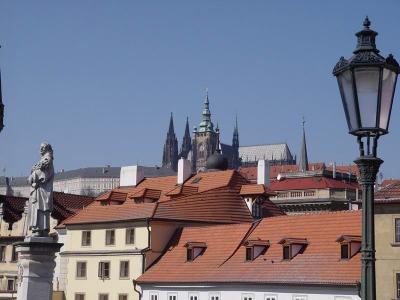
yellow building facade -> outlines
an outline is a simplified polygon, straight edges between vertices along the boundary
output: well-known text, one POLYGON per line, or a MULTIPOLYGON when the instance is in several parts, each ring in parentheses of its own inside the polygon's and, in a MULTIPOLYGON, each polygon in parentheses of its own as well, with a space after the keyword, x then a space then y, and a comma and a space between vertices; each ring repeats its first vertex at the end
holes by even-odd
POLYGON ((149 248, 150 229, 144 221, 137 222, 109 223, 100 224, 74 225, 68 226, 67 234, 67 241, 74 241, 66 244, 65 251, 61 253, 61 257, 66 259, 67 277, 67 281, 65 285, 65 294, 66 300, 109 300, 113 299, 124 300, 132 300, 139 299, 138 293, 134 291, 133 279, 138 277, 142 274, 145 262, 145 251, 149 248))
POLYGON ((400 201, 395 200, 379 201, 376 202, 375 216, 376 262, 376 273, 377 299, 400 299, 400 201))

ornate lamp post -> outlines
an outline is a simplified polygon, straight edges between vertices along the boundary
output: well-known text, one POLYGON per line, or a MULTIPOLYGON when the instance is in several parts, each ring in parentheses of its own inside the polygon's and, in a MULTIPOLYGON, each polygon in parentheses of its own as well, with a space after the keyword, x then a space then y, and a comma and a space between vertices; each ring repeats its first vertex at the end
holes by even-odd
POLYGON ((375 275, 375 250, 374 227, 374 186, 379 167, 383 161, 377 157, 377 143, 380 136, 388 133, 388 129, 397 76, 400 71, 399 65, 391 54, 386 59, 380 55, 375 43, 375 38, 378 33, 370 29, 370 22, 367 16, 363 22, 364 28, 356 34, 357 38, 357 46, 352 57, 348 61, 342 56, 334 68, 333 74, 337 79, 349 130, 349 133, 356 136, 359 144, 360 157, 354 161, 358 166, 360 173, 359 181, 362 187, 362 252, 361 298, 365 300, 376 300, 375 275))

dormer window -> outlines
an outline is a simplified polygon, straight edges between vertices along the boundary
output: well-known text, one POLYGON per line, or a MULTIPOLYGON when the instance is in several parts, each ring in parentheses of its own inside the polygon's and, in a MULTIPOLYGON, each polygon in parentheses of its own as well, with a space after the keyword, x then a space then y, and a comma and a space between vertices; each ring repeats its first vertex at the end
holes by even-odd
POLYGON ((342 260, 345 260, 350 259, 360 251, 361 245, 361 236, 343 235, 337 239, 336 242, 340 243, 340 256, 342 260))
POLYGON ((193 261, 199 256, 203 254, 207 247, 206 243, 200 242, 188 242, 185 246, 187 249, 187 262, 189 262, 193 261))
POLYGON ((282 256, 283 260, 290 260, 292 259, 299 254, 303 253, 308 244, 308 243, 307 239, 291 238, 284 238, 278 243, 282 245, 283 252, 282 256))
POLYGON ((270 242, 267 240, 249 240, 244 243, 244 245, 246 248, 246 258, 245 256, 246 261, 252 261, 254 260, 261 255, 264 255, 266 251, 270 245, 270 242))

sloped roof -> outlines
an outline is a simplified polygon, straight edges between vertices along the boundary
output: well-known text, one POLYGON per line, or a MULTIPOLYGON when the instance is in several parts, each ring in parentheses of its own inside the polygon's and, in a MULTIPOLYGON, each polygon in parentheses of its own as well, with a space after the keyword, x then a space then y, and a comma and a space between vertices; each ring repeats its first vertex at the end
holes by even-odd
POLYGON ((281 180, 275 180, 271 181, 270 186, 270 190, 275 191, 295 190, 316 189, 325 189, 329 188, 340 189, 355 189, 359 188, 358 183, 342 181, 326 177, 319 176, 317 177, 291 178, 285 178, 281 180))
POLYGON ((64 225, 98 223, 116 222, 125 221, 140 220, 144 219, 149 218, 153 215, 154 210, 156 207, 156 203, 146 203, 136 204, 131 201, 125 201, 125 203, 121 205, 109 205, 105 206, 97 205, 91 205, 86 208, 82 210, 77 214, 65 220, 63 224, 64 225))
POLYGON ((400 198, 400 180, 393 180, 393 179, 389 181, 383 181, 379 190, 375 192, 375 198, 377 201, 377 199, 381 200, 386 199, 400 198))
MULTIPOLYGON (((53 206, 52 217, 56 219, 60 222, 74 214, 78 211, 92 203, 95 199, 93 197, 62 193, 63 192, 53 192, 53 206)), ((25 205, 29 198, 22 197, 8 196, 0 195, 0 203, 3 203, 3 210, 4 220, 9 223, 13 223, 21 219, 24 211, 25 205)))
POLYGON ((280 144, 269 144, 249 146, 239 146, 239 156, 243 162, 250 161, 256 161, 264 159, 269 160, 292 160, 292 155, 286 143, 282 143, 280 144))
POLYGON ((219 188, 202 192, 172 200, 159 203, 156 211, 154 215, 154 219, 187 220, 203 222, 228 223, 251 222, 252 218, 244 202, 236 191, 225 187, 219 188))
POLYGON ((361 264, 359 252, 349 260, 340 260, 340 244, 336 242, 337 238, 342 235, 361 235, 361 211, 347 211, 341 212, 286 216, 270 218, 266 218, 252 228, 252 224, 242 224, 184 228, 180 236, 176 237, 176 243, 172 245, 159 261, 138 278, 139 283, 184 283, 188 284, 205 283, 276 283, 305 284, 344 285, 354 286, 360 279, 361 264), (278 244, 282 238, 288 236, 307 238, 308 244, 303 253, 298 255, 289 261, 282 260, 282 245, 278 244), (270 246, 264 254, 249 262, 245 262, 245 249, 242 245, 247 240, 270 240, 270 246), (191 262, 186 262, 186 243, 193 240, 206 243, 207 247, 203 254, 191 262))
POLYGON ((240 195, 275 195, 275 193, 273 193, 263 184, 245 184, 247 185, 242 185, 240 191, 240 195))

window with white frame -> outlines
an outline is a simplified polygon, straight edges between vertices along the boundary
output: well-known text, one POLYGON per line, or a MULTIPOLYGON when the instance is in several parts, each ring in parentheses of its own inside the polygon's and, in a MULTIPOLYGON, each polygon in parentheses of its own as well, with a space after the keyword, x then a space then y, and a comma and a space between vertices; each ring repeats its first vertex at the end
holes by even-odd
POLYGON ((220 300, 220 294, 218 293, 210 293, 209 296, 209 300, 220 300))
POLYGON ((99 294, 99 298, 97 299, 102 300, 109 300, 108 294, 99 294))
POLYGON ((307 296, 305 295, 294 295, 293 298, 293 300, 307 300, 307 296))
POLYGON ((177 294, 175 293, 168 293, 168 300, 177 300, 177 294))
POLYGON ((75 300, 85 300, 85 294, 83 293, 76 293, 75 296, 75 300))
POLYGON ((242 294, 242 300, 254 300, 255 298, 254 294, 242 294))
POLYGON ((76 278, 85 279, 87 275, 87 264, 86 262, 78 261, 76 264, 76 278))
POLYGON ((276 295, 265 295, 265 296, 264 300, 278 300, 278 296, 276 295))
POLYGON ((83 246, 90 246, 91 244, 91 231, 82 231, 82 235, 81 244, 83 246))
POLYGON ((118 296, 118 300, 128 300, 128 295, 126 294, 119 294, 118 296))
POLYGON ((197 293, 189 293, 189 295, 188 300, 199 300, 199 294, 197 293))
POLYGON ((7 279, 7 291, 14 291, 15 289, 15 280, 13 279, 7 279))
POLYGON ((126 231, 126 244, 134 244, 135 236, 135 229, 133 228, 127 228, 126 231))
POLYGON ((115 245, 115 230, 106 230, 106 239, 105 244, 108 245, 115 245))
POLYGON ((120 261, 120 278, 129 278, 129 261, 120 261))
POLYGON ((396 218, 395 221, 395 243, 400 243, 400 218, 396 218))
POLYGON ((150 294, 150 300, 158 300, 159 298, 158 297, 158 293, 152 292, 150 294))
POLYGON ((100 263, 99 261, 98 277, 102 278, 100 279, 110 278, 110 262, 106 261, 101 261, 100 263))

